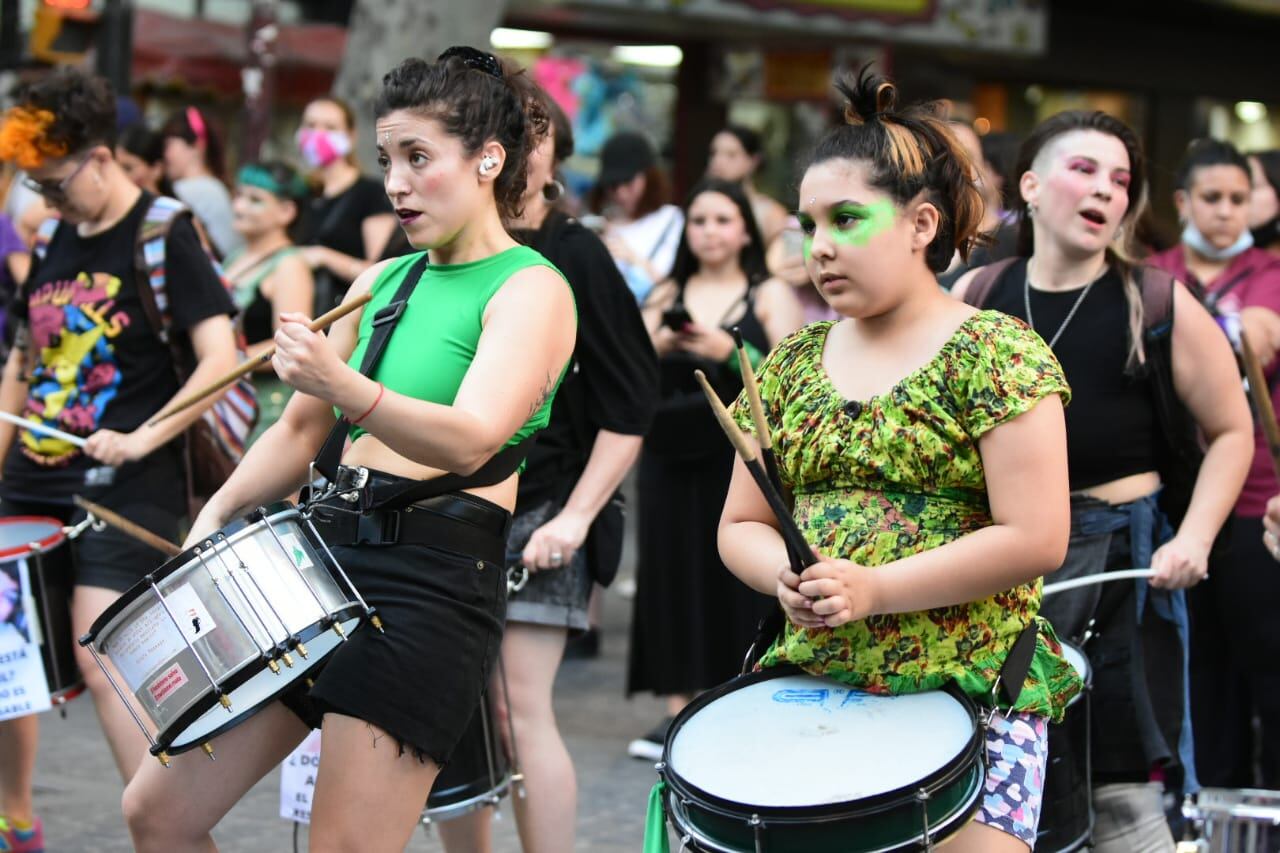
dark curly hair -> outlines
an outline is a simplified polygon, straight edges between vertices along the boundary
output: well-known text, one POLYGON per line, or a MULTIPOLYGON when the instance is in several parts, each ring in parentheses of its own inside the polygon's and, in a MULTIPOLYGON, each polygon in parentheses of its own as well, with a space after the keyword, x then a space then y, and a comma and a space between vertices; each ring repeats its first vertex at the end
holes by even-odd
POLYGON ((932 102, 898 110, 895 84, 864 66, 855 77, 846 75, 837 80, 836 87, 845 100, 844 117, 846 123, 829 132, 816 146, 809 161, 809 167, 837 158, 858 161, 869 165, 869 185, 889 195, 897 205, 904 205, 923 193, 940 213, 937 233, 924 254, 930 270, 942 273, 951 263, 955 251, 965 260, 976 239, 985 208, 974 181, 975 168, 932 102))
POLYGON ((110 83, 103 77, 64 66, 37 80, 18 87, 13 94, 14 105, 6 114, 0 133, 0 158, 16 161, 21 168, 37 168, 46 158, 69 156, 98 145, 113 149, 116 138, 116 97, 110 83))
MULTIPOLYGON (((527 182, 527 160, 529 154, 545 134, 548 118, 535 102, 527 102, 511 79, 524 73, 508 65, 500 65, 501 77, 494 73, 499 67, 495 58, 489 71, 457 55, 453 55, 433 63, 419 58, 406 59, 383 77, 382 89, 375 101, 375 117, 381 118, 397 110, 410 111, 439 122, 447 133, 460 141, 467 156, 475 156, 487 141, 496 140, 506 151, 505 163, 494 184, 494 193, 499 212, 504 219, 518 218, 527 182)), ((493 57, 474 50, 475 55, 493 57)))

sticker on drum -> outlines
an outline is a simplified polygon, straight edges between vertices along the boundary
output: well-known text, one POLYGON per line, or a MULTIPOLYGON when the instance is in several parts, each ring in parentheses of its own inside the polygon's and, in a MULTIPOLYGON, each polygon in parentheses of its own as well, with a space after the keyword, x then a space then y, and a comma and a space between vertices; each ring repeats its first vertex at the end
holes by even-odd
POLYGON ((110 649, 112 660, 131 692, 136 692, 145 680, 160 667, 177 656, 187 648, 186 641, 193 642, 209 635, 217 626, 209 612, 189 584, 182 584, 166 594, 165 604, 157 602, 145 610, 138 618, 127 624, 113 636, 110 649), (181 623, 187 623, 182 634, 178 631, 165 608, 166 603, 181 623))

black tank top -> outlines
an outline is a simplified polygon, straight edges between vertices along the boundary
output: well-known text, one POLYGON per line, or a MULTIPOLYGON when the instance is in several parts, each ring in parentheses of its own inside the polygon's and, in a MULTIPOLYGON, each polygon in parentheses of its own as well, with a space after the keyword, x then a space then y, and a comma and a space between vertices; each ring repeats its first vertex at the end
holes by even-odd
MULTIPOLYGON (((1072 400, 1065 413, 1070 489, 1077 491, 1132 475, 1157 470, 1157 445, 1160 439, 1156 403, 1149 381, 1125 374, 1128 352, 1128 308, 1120 275, 1110 267, 1092 288, 1053 348, 1072 390, 1072 400)), ((1053 338, 1083 291, 1046 292, 1033 289, 1029 292, 1035 331, 1047 342, 1053 338)), ((1027 320, 1024 298, 1027 260, 1015 261, 995 284, 984 306, 1027 320)))

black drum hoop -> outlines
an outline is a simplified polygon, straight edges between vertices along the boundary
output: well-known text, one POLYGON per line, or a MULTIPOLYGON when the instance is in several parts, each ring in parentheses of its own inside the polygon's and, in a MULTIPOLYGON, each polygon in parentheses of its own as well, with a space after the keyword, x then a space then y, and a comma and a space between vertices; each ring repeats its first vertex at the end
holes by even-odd
MULTIPOLYGON (((672 723, 664 747, 659 773, 674 796, 697 803, 700 808, 725 818, 749 820, 754 816, 767 823, 782 824, 809 824, 841 821, 872 815, 918 802, 919 791, 931 792, 955 783, 977 763, 985 771, 986 766, 984 725, 976 703, 952 683, 940 689, 963 705, 973 721, 973 731, 964 747, 937 771, 919 782, 863 799, 811 806, 755 806, 726 799, 688 783, 670 764, 670 751, 676 735, 690 717, 716 700, 745 686, 786 676, 808 674, 797 667, 786 666, 743 674, 701 695, 682 710, 672 723)), ((860 689, 845 684, 850 689, 860 689)))
MULTIPOLYGON (((275 701, 287 690, 295 686, 303 676, 300 671, 297 677, 284 681, 279 688, 256 705, 239 713, 232 713, 225 724, 217 728, 204 737, 182 746, 173 746, 173 742, 188 727, 210 710, 219 705, 219 695, 209 687, 191 706, 157 734, 150 750, 153 755, 165 752, 171 755, 177 755, 199 746, 235 727, 275 701)), ((229 695, 268 668, 265 658, 258 656, 247 661, 220 681, 218 686, 225 694, 229 695)), ((304 645, 330 629, 328 625, 317 621, 296 635, 304 645)), ((340 609, 332 618, 337 622, 344 622, 353 617, 363 623, 364 609, 353 604, 340 609)), ((305 672, 321 662, 316 660, 305 672)))

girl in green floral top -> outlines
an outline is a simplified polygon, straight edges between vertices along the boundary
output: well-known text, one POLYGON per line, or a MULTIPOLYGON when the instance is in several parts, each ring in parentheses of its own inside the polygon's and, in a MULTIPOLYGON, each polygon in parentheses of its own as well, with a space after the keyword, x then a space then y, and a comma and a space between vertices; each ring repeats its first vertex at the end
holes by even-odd
MULTIPOLYGON (((769 507, 739 461, 722 516, 719 542, 726 565, 754 589, 777 595, 789 620, 784 633, 764 655, 763 667, 787 663, 875 692, 904 693, 936 689, 952 681, 974 697, 990 697, 1010 646, 1038 616, 1042 575, 1060 564, 1068 542, 1069 510, 1063 407, 1070 390, 1049 348, 1019 320, 958 304, 937 287, 935 273, 946 268, 956 250, 965 256, 983 214, 972 179, 973 167, 945 126, 926 107, 895 111, 893 84, 867 73, 842 85, 848 122, 820 142, 799 189, 807 271, 828 303, 846 319, 808 326, 780 343, 758 370, 782 482, 794 500, 794 516, 821 561, 795 577, 769 507)), ((1041 625, 1030 674, 1011 714, 995 716, 987 745, 992 767, 976 821, 953 837, 948 850, 1022 851, 1034 845, 1050 717, 1056 719, 1081 686, 1047 625, 1041 625), (999 757, 1016 742, 1023 754, 1012 768, 999 757)), ((753 428, 741 399, 734 414, 745 429, 753 428)))

